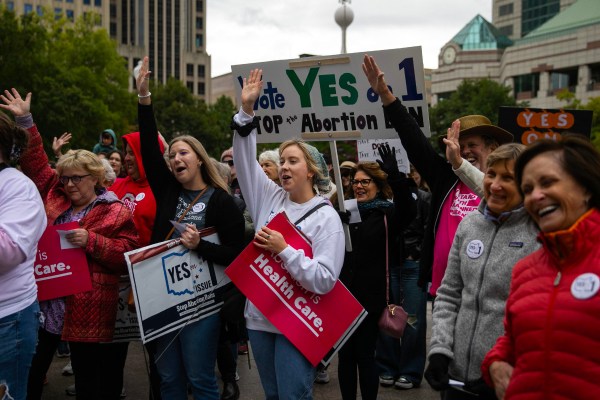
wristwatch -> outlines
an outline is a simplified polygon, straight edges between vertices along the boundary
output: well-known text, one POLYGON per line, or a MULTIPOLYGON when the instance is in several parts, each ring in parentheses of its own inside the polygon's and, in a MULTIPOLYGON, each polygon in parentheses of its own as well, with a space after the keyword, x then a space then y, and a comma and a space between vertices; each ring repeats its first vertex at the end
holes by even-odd
POLYGON ((233 118, 232 116, 232 121, 230 125, 230 129, 237 131, 240 136, 245 137, 249 135, 253 129, 258 128, 259 124, 259 118, 255 115, 251 122, 245 125, 241 126, 235 122, 234 116, 233 118))

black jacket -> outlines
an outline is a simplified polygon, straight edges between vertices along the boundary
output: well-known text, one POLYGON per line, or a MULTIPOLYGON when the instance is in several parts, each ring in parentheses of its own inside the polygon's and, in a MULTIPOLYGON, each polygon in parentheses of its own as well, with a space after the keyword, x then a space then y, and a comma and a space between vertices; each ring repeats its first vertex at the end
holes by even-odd
MULTIPOLYGON (((156 216, 151 239, 152 243, 164 241, 172 226, 169 221, 174 217, 182 186, 176 179, 168 168, 161 153, 156 139, 157 129, 152 105, 143 105, 139 104, 138 107, 142 160, 146 175, 156 200, 156 216)), ((233 197, 220 188, 216 188, 206 207, 206 227, 215 227, 221 244, 217 245, 201 239, 197 249, 198 253, 208 260, 226 266, 230 264, 242 250, 244 242, 244 221, 243 214, 235 203, 233 197)))
POLYGON ((386 253, 384 215, 387 215, 388 243, 388 264, 390 268, 398 264, 399 260, 398 242, 401 242, 401 232, 414 218, 416 214, 416 202, 413 196, 416 187, 411 187, 407 178, 401 178, 395 181, 389 180, 394 196, 394 206, 360 210, 361 222, 349 225, 353 251, 346 253, 340 279, 366 310, 369 314, 379 315, 386 305, 385 291, 386 277, 386 253))
POLYGON ((419 285, 426 289, 427 283, 431 281, 435 234, 440 213, 445 200, 459 180, 453 171, 451 164, 434 150, 428 139, 422 132, 418 124, 397 98, 394 102, 384 108, 384 114, 397 132, 410 161, 432 190, 431 203, 429 211, 429 220, 425 233, 421 255, 419 285))

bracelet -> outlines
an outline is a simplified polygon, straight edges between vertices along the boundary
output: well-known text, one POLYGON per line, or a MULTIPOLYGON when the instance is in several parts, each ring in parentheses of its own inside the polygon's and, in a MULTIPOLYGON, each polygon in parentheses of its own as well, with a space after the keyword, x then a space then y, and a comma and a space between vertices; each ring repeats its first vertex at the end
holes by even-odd
POLYGON ((149 93, 145 95, 142 95, 138 94, 138 98, 147 98, 151 96, 151 92, 147 92, 149 93))

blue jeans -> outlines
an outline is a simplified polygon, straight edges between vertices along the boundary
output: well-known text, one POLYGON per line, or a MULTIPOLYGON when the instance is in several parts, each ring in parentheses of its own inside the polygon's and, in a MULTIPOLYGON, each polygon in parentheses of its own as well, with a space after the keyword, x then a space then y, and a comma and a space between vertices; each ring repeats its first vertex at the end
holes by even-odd
POLYGON ((316 370, 306 358, 283 335, 267 332, 248 329, 248 333, 266 400, 312 400, 312 392, 313 384, 316 374, 316 370))
POLYGON ((0 319, 0 384, 7 386, 7 392, 16 400, 23 400, 26 398, 28 377, 31 364, 35 351, 37 339, 37 334, 40 322, 40 314, 38 301, 36 299, 31 305, 22 310, 7 316, 0 319))
POLYGON ((392 295, 392 301, 397 304, 404 298, 403 307, 409 316, 409 323, 406 327, 401 342, 386 335, 380 334, 377 349, 377 359, 381 375, 387 375, 395 378, 404 377, 418 387, 421 383, 425 366, 426 357, 427 303, 427 294, 417 285, 419 274, 419 261, 405 260, 401 268, 390 268, 392 295))
POLYGON ((215 370, 220 327, 220 318, 218 313, 190 324, 183 328, 179 334, 175 331, 156 339, 156 350, 155 354, 156 364, 161 382, 161 394, 163 399, 176 400, 187 400, 187 381, 191 386, 194 400, 219 400, 219 393, 215 370))

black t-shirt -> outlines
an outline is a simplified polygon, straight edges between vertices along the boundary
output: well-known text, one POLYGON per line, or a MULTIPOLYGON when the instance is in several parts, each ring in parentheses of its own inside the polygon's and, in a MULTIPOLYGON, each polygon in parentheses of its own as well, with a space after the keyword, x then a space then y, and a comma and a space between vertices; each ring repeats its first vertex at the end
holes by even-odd
MULTIPOLYGON (((198 230, 205 228, 206 207, 210 198, 215 190, 213 187, 209 187, 206 191, 189 210, 180 222, 186 224, 194 224, 198 230)), ((191 203, 202 190, 193 191, 191 190, 182 189, 178 201, 176 211, 175 220, 178 220, 191 203)), ((176 230, 173 235, 173 238, 180 237, 180 233, 176 230)))

